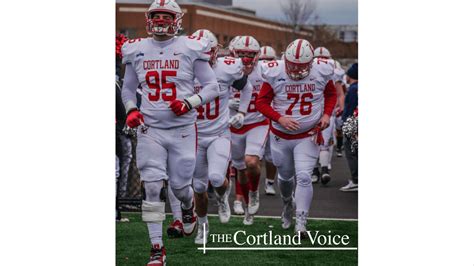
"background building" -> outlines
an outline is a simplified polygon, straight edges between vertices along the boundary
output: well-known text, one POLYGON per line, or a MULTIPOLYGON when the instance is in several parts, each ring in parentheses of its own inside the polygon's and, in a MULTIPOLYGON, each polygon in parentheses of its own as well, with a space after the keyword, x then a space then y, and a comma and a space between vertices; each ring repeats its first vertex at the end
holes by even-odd
MULTIPOLYGON (((342 26, 338 26, 339 30, 330 26, 326 27, 317 26, 311 27, 302 27, 296 32, 290 26, 277 22, 257 17, 254 9, 253 10, 232 6, 232 0, 200 0, 196 1, 178 1, 184 13, 183 24, 183 34, 189 35, 199 29, 207 29, 213 32, 221 44, 226 47, 233 37, 239 35, 252 35, 258 40, 261 46, 268 45, 273 47, 279 55, 293 39, 303 38, 312 42, 315 47, 325 44, 331 51, 335 57, 357 58, 357 25, 347 29, 342 26), (348 32, 355 30, 356 36, 354 39, 348 32), (348 45, 341 42, 351 43, 351 38, 356 40, 352 44, 348 45), (332 32, 323 32, 327 29, 332 29, 332 32), (216 2, 220 4, 212 4, 216 2)), ((152 0, 117 0, 116 7, 116 31, 124 34, 130 38, 144 37, 148 36, 145 29, 145 13, 152 0)))

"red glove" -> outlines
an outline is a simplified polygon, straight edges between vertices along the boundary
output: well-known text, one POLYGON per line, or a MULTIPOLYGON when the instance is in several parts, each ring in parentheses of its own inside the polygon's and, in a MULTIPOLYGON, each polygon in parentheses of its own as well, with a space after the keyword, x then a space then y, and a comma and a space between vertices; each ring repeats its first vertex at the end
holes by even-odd
POLYGON ((190 105, 186 100, 182 101, 183 100, 176 99, 171 102, 169 107, 171 108, 174 113, 178 116, 180 116, 190 111, 191 110, 190 105))
POLYGON ((144 123, 144 118, 142 114, 137 110, 132 110, 127 116, 126 123, 130 128, 134 128, 139 126, 140 124, 144 123))

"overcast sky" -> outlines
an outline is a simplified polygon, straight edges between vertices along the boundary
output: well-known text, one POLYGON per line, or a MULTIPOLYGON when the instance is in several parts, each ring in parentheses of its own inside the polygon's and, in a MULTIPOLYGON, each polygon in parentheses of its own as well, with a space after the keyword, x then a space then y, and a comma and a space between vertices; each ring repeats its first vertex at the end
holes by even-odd
MULTIPOLYGON (((318 24, 345 24, 354 25, 358 24, 358 11, 357 0, 316 0, 317 4, 317 12, 319 19, 315 22, 318 24)), ((280 1, 292 1, 290 0, 233 0, 234 6, 240 6, 256 10, 258 16, 269 19, 277 20, 281 21, 285 18, 280 9, 280 1)))

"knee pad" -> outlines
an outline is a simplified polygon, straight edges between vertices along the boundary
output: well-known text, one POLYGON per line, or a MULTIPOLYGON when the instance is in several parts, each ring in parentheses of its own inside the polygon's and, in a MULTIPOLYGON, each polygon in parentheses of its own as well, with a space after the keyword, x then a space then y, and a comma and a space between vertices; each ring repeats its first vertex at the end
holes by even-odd
POLYGON ((305 172, 298 172, 296 175, 296 179, 297 185, 304 186, 312 186, 312 184, 311 175, 305 172))
POLYGON ((166 217, 165 210, 165 203, 163 202, 151 202, 143 200, 142 203, 142 220, 145 222, 158 223, 164 221, 166 217))
POLYGON ((193 179, 193 184, 194 192, 200 194, 201 194, 207 191, 208 186, 208 182, 203 181, 205 180, 198 179, 194 178, 196 179, 193 179))
POLYGON ((166 201, 167 195, 166 196, 167 191, 165 186, 164 188, 164 183, 161 179, 160 181, 148 182, 144 181, 143 183, 142 181, 142 198, 147 201, 154 202, 166 201))
POLYGON ((174 194, 179 200, 183 202, 188 200, 191 199, 192 199, 193 195, 192 190, 190 187, 190 185, 187 185, 182 188, 178 189, 171 187, 174 194))
POLYGON ((220 174, 214 173, 210 173, 209 178, 211 185, 215 188, 221 187, 224 184, 225 178, 226 177, 220 174))

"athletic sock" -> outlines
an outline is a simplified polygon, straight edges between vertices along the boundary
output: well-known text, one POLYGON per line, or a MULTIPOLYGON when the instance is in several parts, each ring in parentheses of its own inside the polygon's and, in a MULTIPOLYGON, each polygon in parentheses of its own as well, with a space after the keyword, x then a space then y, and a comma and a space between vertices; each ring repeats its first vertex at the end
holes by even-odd
POLYGON ((280 189, 281 195, 281 196, 283 200, 291 198, 292 196, 294 184, 294 178, 292 178, 289 180, 282 180, 279 176, 278 178, 278 185, 280 189))
POLYGON ((168 186, 168 196, 170 204, 170 207, 172 211, 174 221, 178 220, 182 221, 182 216, 181 203, 176 197, 172 191, 170 186, 168 186))
POLYGON ((162 222, 159 223, 147 223, 148 230, 149 234, 150 240, 153 246, 154 245, 159 244, 161 248, 163 246, 162 235, 162 222))
POLYGON ((198 224, 202 225, 200 224, 207 223, 208 225, 208 219, 206 214, 204 217, 199 217, 199 216, 197 217, 198 223, 198 224))
POLYGON ((268 185, 273 185, 274 184, 274 180, 271 180, 266 178, 265 180, 268 185))
MULTIPOLYGON (((295 195, 296 211, 299 211, 307 213, 309 210, 313 196, 313 187, 311 183, 311 179, 309 177, 309 183, 308 185, 306 181, 303 185, 302 183, 304 182, 297 182, 295 191, 295 195)), ((298 181, 298 176, 297 179, 298 181)))
POLYGON ((235 181, 236 179, 235 186, 235 191, 236 195, 243 195, 242 186, 236 177, 235 181))

